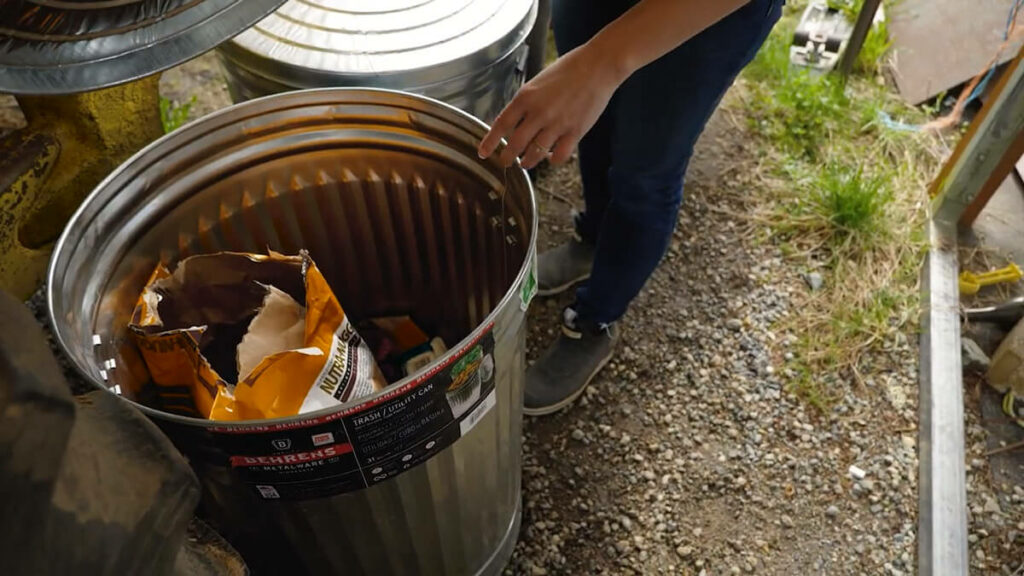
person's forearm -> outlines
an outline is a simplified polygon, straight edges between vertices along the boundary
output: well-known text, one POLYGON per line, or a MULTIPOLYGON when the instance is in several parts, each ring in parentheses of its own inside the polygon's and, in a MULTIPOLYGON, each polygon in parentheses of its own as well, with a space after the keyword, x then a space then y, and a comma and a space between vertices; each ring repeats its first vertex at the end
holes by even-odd
POLYGON ((637 70, 667 53, 742 6, 750 0, 641 0, 638 4, 603 29, 585 45, 585 50, 592 51, 600 55, 600 60, 620 83, 637 70))
POLYGON ((478 152, 481 158, 487 158, 496 151, 503 138, 509 138, 501 154, 501 162, 508 167, 518 158, 527 169, 548 157, 556 164, 567 161, 580 140, 595 124, 620 85, 634 72, 679 46, 745 4, 749 0, 643 0, 609 24, 585 44, 568 52, 524 86, 498 116, 480 144, 478 152))

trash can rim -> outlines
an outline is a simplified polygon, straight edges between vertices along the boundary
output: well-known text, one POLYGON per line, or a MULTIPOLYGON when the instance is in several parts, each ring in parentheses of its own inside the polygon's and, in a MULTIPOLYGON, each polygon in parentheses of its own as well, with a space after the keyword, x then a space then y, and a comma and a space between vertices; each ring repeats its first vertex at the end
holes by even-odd
MULTIPOLYGON (((61 350, 70 350, 69 342, 55 313, 57 296, 52 288, 60 282, 62 258, 71 242, 75 226, 88 217, 93 201, 101 197, 107 187, 143 158, 164 147, 172 146, 178 139, 186 141, 195 133, 205 131, 203 127, 232 116, 248 117, 275 101, 300 100, 310 97, 325 97, 335 94, 341 97, 335 104, 368 104, 354 99, 363 96, 370 99, 400 97, 419 101, 469 123, 481 139, 490 127, 483 121, 451 105, 423 95, 392 89, 353 87, 333 87, 300 90, 261 97, 221 109, 157 139, 128 158, 99 183, 87 196, 72 215, 54 246, 46 274, 46 298, 48 319, 54 336, 61 350), (354 101, 343 102, 345 96, 354 101)), ((299 422, 319 418, 372 402, 416 380, 417 374, 391 384, 379 392, 329 408, 282 418, 236 421, 221 421, 190 417, 158 410, 123 396, 119 396, 149 416, 188 425, 209 428, 227 428, 238 430, 299 422)), ((513 168, 521 173, 526 184, 532 217, 527 256, 503 297, 485 319, 432 365, 444 364, 493 327, 499 314, 512 299, 519 297, 516 288, 522 285, 532 270, 538 231, 538 222, 535 192, 531 180, 517 159, 513 168)), ((77 373, 93 386, 113 394, 112 390, 99 381, 69 353, 68 358, 77 373)), ((501 150, 507 143, 503 138, 498 150, 488 161, 496 163, 501 150)), ((387 105, 385 100, 376 104, 387 105)))

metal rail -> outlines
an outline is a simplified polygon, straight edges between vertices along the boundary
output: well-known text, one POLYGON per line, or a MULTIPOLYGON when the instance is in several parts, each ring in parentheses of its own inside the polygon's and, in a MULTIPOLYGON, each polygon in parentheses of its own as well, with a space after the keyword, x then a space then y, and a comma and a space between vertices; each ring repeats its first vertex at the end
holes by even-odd
POLYGON ((963 400, 960 338, 957 243, 959 226, 970 224, 985 202, 992 181, 1001 181, 1008 174, 1006 158, 1015 153, 1024 132, 1024 52, 1023 48, 1003 74, 990 99, 963 138, 933 184, 930 227, 931 249, 922 282, 925 307, 921 344, 920 387, 920 440, 918 569, 921 576, 959 576, 968 574, 967 517, 963 400))

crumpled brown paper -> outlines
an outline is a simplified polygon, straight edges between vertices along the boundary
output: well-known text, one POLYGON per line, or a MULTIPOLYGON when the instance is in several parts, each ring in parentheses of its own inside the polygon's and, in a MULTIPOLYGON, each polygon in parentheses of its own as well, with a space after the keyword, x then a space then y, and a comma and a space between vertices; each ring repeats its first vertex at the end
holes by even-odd
POLYGON ((129 328, 141 352, 165 409, 217 420, 246 420, 290 416, 332 406, 382 390, 387 385, 364 341, 358 335, 320 272, 305 252, 292 257, 271 252, 267 255, 225 252, 191 257, 180 262, 173 273, 161 264, 154 271, 138 301, 129 328))

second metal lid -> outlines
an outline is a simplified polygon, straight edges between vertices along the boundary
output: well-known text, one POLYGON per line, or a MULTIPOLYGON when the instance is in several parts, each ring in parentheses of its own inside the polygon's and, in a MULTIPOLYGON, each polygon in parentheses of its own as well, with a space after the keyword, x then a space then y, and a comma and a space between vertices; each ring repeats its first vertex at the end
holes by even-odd
POLYGON ((281 4, 282 0, 0 0, 0 92, 28 94, 55 94, 85 91, 111 86, 153 74, 206 52, 265 16, 281 4))
POLYGON ((536 15, 535 0, 374 0, 290 0, 277 11, 220 48, 231 62, 296 88, 337 85, 366 84, 406 88, 439 82, 489 65, 520 45, 532 27, 536 15))

